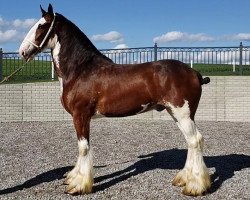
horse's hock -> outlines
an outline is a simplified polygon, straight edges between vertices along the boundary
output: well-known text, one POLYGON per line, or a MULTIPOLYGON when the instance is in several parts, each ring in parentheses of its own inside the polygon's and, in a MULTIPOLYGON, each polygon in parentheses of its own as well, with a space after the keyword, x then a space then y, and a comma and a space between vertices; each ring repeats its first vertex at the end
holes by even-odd
MULTIPOLYGON (((36 83, 14 84, 10 84, 0 85, 0 109, 1 115, 0 122, 21 121, 52 121, 71 120, 71 118, 67 112, 63 108, 60 102, 60 86, 58 82, 49 82, 47 83, 36 83)), ((197 120, 220 121, 235 121, 250 122, 250 77, 245 76, 223 76, 225 77, 216 76, 211 78, 211 82, 207 85, 203 86, 203 91, 198 109, 195 118, 197 120)), ((161 112, 153 111, 130 117, 131 118, 152 118, 156 119, 161 118, 172 120, 168 113, 165 110, 161 112)))

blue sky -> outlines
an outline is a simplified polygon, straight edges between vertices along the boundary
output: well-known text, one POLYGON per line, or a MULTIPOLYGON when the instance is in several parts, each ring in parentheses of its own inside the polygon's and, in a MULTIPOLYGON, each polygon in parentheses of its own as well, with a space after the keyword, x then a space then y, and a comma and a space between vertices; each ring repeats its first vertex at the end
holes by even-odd
POLYGON ((138 47, 153 46, 155 41, 160 46, 176 46, 180 47, 195 46, 238 46, 241 40, 246 46, 250 46, 250 0, 147 0, 73 0, 69 1, 55 0, 28 0, 24 1, 16 0, 1 1, 0 10, 0 46, 5 52, 18 50, 20 43, 24 36, 30 28, 41 16, 39 7, 40 3, 46 10, 50 2, 54 6, 54 11, 62 14, 76 24, 93 42, 99 49, 109 48, 130 47, 138 47))

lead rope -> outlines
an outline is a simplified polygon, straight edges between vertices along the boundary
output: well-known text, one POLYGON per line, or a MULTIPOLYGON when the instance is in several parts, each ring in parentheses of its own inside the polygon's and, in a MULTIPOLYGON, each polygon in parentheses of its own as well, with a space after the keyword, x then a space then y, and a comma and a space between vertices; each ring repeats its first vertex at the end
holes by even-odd
POLYGON ((25 62, 24 65, 23 65, 18 68, 13 72, 9 75, 5 77, 4 78, 0 83, 1 84, 2 84, 7 81, 17 73, 23 68, 26 66, 27 62, 25 62))

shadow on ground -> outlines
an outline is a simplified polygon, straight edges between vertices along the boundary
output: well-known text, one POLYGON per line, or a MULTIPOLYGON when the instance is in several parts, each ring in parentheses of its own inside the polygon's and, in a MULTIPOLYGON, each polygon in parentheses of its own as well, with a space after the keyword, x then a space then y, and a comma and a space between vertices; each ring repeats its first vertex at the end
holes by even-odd
MULTIPOLYGON (((129 178, 143 173, 149 171, 157 169, 170 169, 174 170, 183 168, 185 163, 186 155, 187 151, 182 149, 173 149, 153 153, 146 155, 142 155, 137 158, 141 159, 132 165, 124 169, 107 175, 101 176, 95 178, 95 183, 94 192, 101 191, 112 186, 129 178)), ((212 193, 218 190, 224 181, 234 176, 234 172, 250 167, 250 156, 241 154, 230 154, 228 155, 214 156, 210 156, 204 157, 206 163, 209 168, 215 167, 215 172, 212 176, 213 185, 211 191, 212 193)), ((11 193, 38 185, 45 182, 49 182, 62 179, 64 174, 73 168, 72 166, 65 166, 67 167, 58 168, 45 172, 33 178, 26 181, 22 184, 12 187, 0 190, 0 195, 7 194, 11 193)), ((109 167, 107 166, 98 166, 101 167, 109 167)))

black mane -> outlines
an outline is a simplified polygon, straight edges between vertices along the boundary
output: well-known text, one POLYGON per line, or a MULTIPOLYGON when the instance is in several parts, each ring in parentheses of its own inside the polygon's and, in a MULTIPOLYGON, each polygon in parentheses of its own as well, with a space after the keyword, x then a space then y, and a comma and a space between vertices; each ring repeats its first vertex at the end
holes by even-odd
POLYGON ((61 61, 62 59, 64 64, 65 62, 67 66, 61 66, 63 71, 68 74, 67 71, 73 71, 77 68, 76 72, 77 71, 81 70, 81 68, 86 68, 86 65, 94 59, 101 59, 105 61, 112 62, 112 60, 107 57, 100 52, 93 44, 83 32, 73 23, 62 15, 58 13, 56 13, 56 22, 55 31, 58 36, 58 39, 60 43, 61 47, 59 56, 61 61), (73 60, 74 65, 70 64, 73 60), (71 65, 73 66, 68 66, 71 65))

